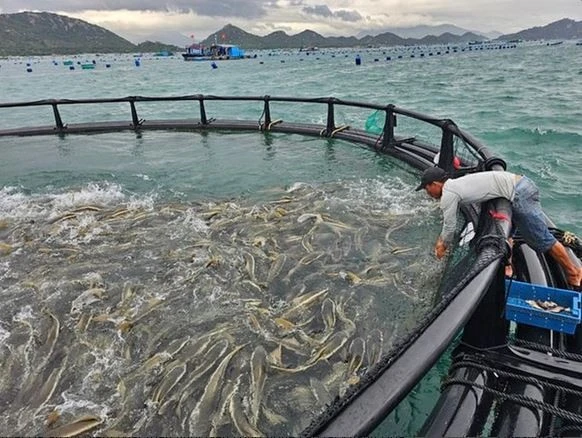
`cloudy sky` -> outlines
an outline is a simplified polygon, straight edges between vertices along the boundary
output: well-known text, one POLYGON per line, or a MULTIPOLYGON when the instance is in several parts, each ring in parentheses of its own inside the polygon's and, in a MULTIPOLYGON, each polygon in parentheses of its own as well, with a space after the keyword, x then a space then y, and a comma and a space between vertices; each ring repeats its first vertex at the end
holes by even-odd
POLYGON ((23 11, 47 11, 75 17, 103 27, 136 43, 149 39, 182 45, 192 40, 199 41, 230 23, 254 34, 263 35, 280 30, 292 35, 310 28, 325 36, 356 36, 368 33, 376 34, 391 28, 421 25, 453 24, 465 29, 483 32, 497 31, 503 33, 515 32, 534 26, 542 26, 563 18, 582 20, 582 0, 0 0, 0 13, 11 13, 23 11))

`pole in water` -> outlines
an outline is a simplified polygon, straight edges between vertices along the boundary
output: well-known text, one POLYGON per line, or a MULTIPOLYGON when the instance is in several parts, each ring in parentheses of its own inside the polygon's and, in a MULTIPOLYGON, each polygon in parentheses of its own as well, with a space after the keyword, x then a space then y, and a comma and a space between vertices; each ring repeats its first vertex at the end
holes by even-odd
POLYGON ((359 54, 357 56, 356 54, 355 60, 355 64, 357 65, 361 65, 361 58, 359 54))

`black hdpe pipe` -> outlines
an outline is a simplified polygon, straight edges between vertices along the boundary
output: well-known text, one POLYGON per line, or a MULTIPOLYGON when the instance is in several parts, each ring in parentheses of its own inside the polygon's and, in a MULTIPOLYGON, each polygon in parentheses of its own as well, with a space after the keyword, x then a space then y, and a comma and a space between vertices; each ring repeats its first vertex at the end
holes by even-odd
MULTIPOLYGON (((460 436, 479 436, 487 420, 492 405, 493 399, 490 394, 479 388, 461 384, 451 384, 444 389, 435 407, 419 432, 419 436, 427 437, 460 436)), ((464 366, 455 369, 449 376, 453 379, 460 379, 473 382, 486 387, 491 385, 492 376, 487 372, 474 367, 464 366)))

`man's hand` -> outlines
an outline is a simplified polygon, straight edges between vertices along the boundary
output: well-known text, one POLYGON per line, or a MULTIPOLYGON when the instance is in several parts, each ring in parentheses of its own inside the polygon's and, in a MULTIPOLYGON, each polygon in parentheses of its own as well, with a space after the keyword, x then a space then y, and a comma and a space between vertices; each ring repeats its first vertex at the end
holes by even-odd
POLYGON ((447 248, 446 244, 444 242, 440 236, 439 237, 435 245, 435 256, 439 259, 441 259, 445 255, 447 248))

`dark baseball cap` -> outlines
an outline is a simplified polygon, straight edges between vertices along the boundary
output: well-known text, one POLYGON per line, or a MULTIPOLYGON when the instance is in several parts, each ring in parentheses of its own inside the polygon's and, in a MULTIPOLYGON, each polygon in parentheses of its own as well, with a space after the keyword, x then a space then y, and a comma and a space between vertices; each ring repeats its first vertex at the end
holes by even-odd
POLYGON ((425 169, 421 177, 421 181, 419 185, 415 190, 418 191, 424 189, 426 185, 436 181, 444 181, 447 177, 447 173, 442 169, 438 167, 430 167, 425 169))

